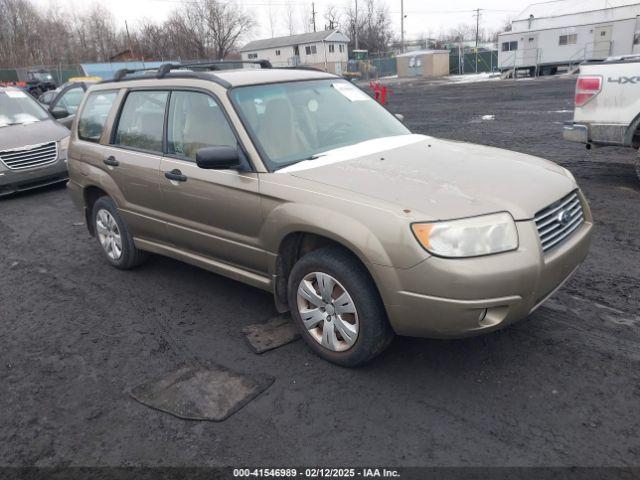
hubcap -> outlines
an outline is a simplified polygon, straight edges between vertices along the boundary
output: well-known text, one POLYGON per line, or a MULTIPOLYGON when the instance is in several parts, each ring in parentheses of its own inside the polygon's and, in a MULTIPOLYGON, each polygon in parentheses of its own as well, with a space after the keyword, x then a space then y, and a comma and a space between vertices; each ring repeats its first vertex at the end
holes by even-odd
POLYGON ((338 352, 345 351, 352 347, 357 340, 359 328, 358 314, 353 300, 345 288, 334 277, 322 272, 312 272, 305 276, 299 285, 297 293, 298 310, 304 325, 313 339, 329 350, 338 352))
POLYGON ((101 245, 109 258, 117 261, 122 255, 122 241, 120 232, 117 224, 111 213, 105 209, 101 209, 97 212, 96 219, 96 231, 101 245))

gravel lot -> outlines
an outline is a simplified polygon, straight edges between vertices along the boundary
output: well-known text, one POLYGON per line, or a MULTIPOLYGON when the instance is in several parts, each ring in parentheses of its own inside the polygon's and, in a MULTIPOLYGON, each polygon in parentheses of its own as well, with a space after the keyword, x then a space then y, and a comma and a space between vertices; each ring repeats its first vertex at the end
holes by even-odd
POLYGON ((586 465, 640 465, 640 183, 633 172, 633 151, 610 148, 589 151, 561 139, 561 122, 570 118, 574 80, 546 77, 538 80, 446 85, 406 82, 393 87, 390 109, 403 114, 415 132, 497 146, 546 157, 572 170, 591 203, 596 224, 593 248, 587 262, 556 297, 527 320, 499 332, 472 339, 445 341, 399 338, 383 356, 364 368, 350 371, 321 361, 298 341, 258 357, 250 351, 241 334, 242 327, 270 318, 274 313, 270 294, 166 258, 155 257, 136 271, 120 272, 106 265, 62 186, 0 200, 0 387, 0 465, 302 465, 325 466, 363 465, 586 465), (135 386, 192 359, 219 363, 240 371, 274 375, 275 383, 263 394, 223 423, 184 421, 137 404, 127 393, 135 386), (495 115, 495 120, 482 120, 482 115, 495 115))

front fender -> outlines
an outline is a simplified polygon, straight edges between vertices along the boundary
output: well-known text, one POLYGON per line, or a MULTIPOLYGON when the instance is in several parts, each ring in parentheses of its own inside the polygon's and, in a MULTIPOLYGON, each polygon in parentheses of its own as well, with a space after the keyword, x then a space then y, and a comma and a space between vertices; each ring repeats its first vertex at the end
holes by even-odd
POLYGON ((364 219, 371 218, 364 215, 359 217, 355 210, 353 215, 348 215, 339 211, 311 204, 295 203, 283 203, 275 208, 267 215, 261 235, 263 243, 268 251, 276 253, 282 241, 287 235, 299 232, 316 234, 331 239, 352 251, 363 263, 400 268, 410 268, 426 258, 428 254, 419 248, 412 248, 415 241, 410 235, 410 229, 390 213, 386 215, 380 213, 375 220, 365 223, 364 219), (410 238, 412 243, 403 243, 410 238))

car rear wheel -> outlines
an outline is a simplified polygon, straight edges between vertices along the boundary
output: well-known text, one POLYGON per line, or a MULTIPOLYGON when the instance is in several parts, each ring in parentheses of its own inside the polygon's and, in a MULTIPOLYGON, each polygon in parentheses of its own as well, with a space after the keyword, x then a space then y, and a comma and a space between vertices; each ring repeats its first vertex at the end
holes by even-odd
POLYGON ((142 263, 146 258, 146 253, 136 248, 133 240, 124 221, 118 212, 116 204, 111 198, 105 196, 99 198, 94 204, 92 212, 92 219, 94 232, 103 253, 108 262, 113 266, 120 269, 130 269, 142 263))
POLYGON ((639 151, 637 156, 636 157, 635 166, 636 174, 638 178, 639 181, 640 179, 640 151, 639 151))
POLYGON ((304 340, 315 353, 326 360, 340 365, 352 367, 368 362, 384 350, 393 338, 393 332, 388 322, 385 310, 375 285, 364 267, 349 253, 337 247, 327 247, 310 252, 304 256, 294 265, 288 282, 288 300, 294 321, 304 340))

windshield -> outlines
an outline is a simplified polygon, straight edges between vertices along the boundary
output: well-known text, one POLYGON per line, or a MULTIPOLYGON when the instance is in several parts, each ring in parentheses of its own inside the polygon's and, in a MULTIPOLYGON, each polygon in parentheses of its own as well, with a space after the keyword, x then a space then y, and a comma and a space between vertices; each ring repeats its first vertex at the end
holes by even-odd
POLYGON ((45 82, 52 82, 53 78, 51 74, 50 73, 40 72, 32 72, 30 75, 32 78, 38 81, 45 82))
POLYGON ((409 130, 397 119, 368 95, 347 81, 336 79, 308 81, 237 87, 230 92, 232 100, 243 117, 245 125, 256 142, 272 171, 315 156, 333 149, 373 139, 410 134, 409 130))
POLYGON ((9 89, 5 90, 0 90, 0 127, 20 124, 31 123, 48 119, 49 117, 46 111, 32 98, 26 93, 20 90, 14 89, 9 89))

